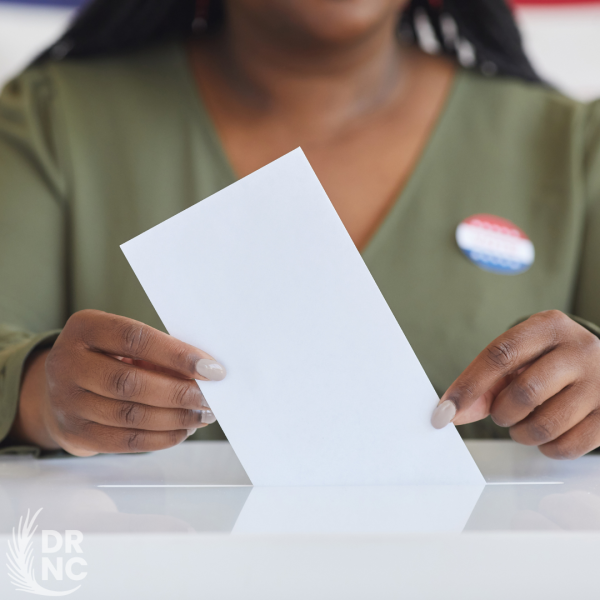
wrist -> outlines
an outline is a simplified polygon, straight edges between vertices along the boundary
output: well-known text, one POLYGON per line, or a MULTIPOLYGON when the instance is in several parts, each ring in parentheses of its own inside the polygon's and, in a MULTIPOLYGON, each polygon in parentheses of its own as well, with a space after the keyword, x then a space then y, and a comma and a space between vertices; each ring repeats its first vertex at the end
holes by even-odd
POLYGON ((50 348, 33 353, 28 359, 25 365, 21 385, 17 414, 11 430, 7 438, 7 442, 14 444, 34 445, 46 450, 56 450, 60 448, 51 435, 46 424, 45 406, 46 394, 46 383, 45 364, 50 348))

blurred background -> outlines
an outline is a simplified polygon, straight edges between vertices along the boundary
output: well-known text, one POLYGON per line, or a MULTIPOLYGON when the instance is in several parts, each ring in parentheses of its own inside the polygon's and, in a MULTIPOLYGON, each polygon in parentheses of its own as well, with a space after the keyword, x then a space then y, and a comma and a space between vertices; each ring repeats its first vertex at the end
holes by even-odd
MULTIPOLYGON (((511 0, 522 31, 526 48, 534 65, 542 76, 569 95, 586 101, 600 96, 600 0, 511 0)), ((0 88, 14 74, 24 67, 34 56, 53 41, 65 28, 69 21, 86 0, 12 0, 8 2, 0 0, 0 88)))

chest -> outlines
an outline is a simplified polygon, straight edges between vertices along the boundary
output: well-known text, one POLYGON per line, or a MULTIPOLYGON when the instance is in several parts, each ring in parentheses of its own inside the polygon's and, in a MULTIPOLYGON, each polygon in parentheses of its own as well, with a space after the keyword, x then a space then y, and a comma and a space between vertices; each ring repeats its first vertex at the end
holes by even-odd
POLYGON ((377 230, 407 182, 442 115, 454 81, 454 68, 444 62, 433 62, 413 57, 412 61, 420 66, 409 70, 406 82, 378 108, 339 117, 335 109, 321 98, 309 97, 306 102, 313 107, 313 112, 297 108, 251 110, 228 97, 225 89, 218 98, 214 88, 199 80, 198 84, 228 161, 239 178, 243 177, 298 147, 302 148, 356 246, 362 250, 377 230))
POLYGON ((581 205, 570 193, 560 189, 550 194, 544 183, 544 176, 531 170, 522 176, 515 172, 513 178, 494 178, 494 164, 480 158, 479 167, 434 176, 419 172, 363 253, 365 261, 400 325, 436 388, 442 392, 485 346, 519 320, 541 311, 553 308, 569 312, 578 266, 579 239, 583 220, 581 205), (509 220, 523 230, 534 246, 535 258, 529 269, 516 275, 488 271, 461 250, 456 239, 457 227, 470 216, 485 213, 509 220))
MULTIPOLYGON (((452 116, 438 132, 433 144, 429 144, 397 200, 395 190, 382 205, 373 190, 381 173, 389 173, 390 189, 407 173, 391 167, 402 164, 398 155, 380 171, 381 153, 373 153, 370 159, 362 152, 346 154, 323 148, 321 159, 312 161, 330 196, 356 193, 371 212, 356 213, 356 222, 371 221, 362 231, 374 231, 360 242, 360 233, 353 235, 373 276, 436 388, 442 391, 485 345, 519 319, 550 307, 569 311, 577 271, 583 212, 582 201, 575 196, 567 173, 571 161, 566 146, 562 157, 544 155, 557 146, 538 141, 524 144, 525 135, 499 130, 492 145, 470 118, 452 116), (536 257, 533 266, 526 272, 515 276, 492 274, 477 267, 465 257, 455 242, 456 228, 461 221, 476 213, 487 213, 511 220, 534 242, 536 257), (370 206, 371 194, 384 219, 370 206), (537 160, 531 161, 530 148, 535 147, 537 160)), ((196 129, 176 113, 171 120, 143 134, 149 136, 128 149, 130 135, 119 142, 120 151, 104 170, 78 167, 88 175, 77 181, 78 197, 70 217, 73 223, 69 252, 78 259, 72 263, 73 310, 92 307, 128 316, 161 328, 161 323, 119 249, 119 245, 234 181, 210 128, 196 129)), ((78 154, 78 161, 94 155, 95 148, 78 154)), ((269 160, 257 153, 260 166, 269 160)), ((338 201, 336 208, 341 214, 344 209, 338 201)), ((350 220, 342 219, 350 230, 350 220)))
POLYGON ((261 129, 261 148, 253 147, 251 140, 258 136, 258 132, 237 132, 222 136, 229 159, 237 175, 244 176, 297 147, 302 148, 356 246, 362 250, 385 218, 407 180, 427 139, 423 126, 416 128, 388 127, 382 122, 369 127, 361 127, 349 134, 326 140, 306 138, 297 132, 280 137, 266 126, 261 129))

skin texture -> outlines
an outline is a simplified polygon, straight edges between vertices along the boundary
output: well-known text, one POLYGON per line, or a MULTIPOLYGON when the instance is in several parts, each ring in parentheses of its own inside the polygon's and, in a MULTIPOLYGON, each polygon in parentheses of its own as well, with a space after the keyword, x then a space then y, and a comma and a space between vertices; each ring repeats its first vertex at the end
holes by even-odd
MULTIPOLYGON (((200 90, 234 170, 242 177, 298 146, 303 148, 357 247, 363 249, 382 221, 412 171, 443 108, 454 77, 453 63, 400 46, 395 35, 396 19, 406 0, 227 0, 225 26, 218 34, 188 43, 188 56, 200 90)), ((34 355, 26 366, 17 418, 10 436, 14 443, 33 443, 47 449, 62 448, 81 457, 101 452, 139 452, 170 447, 182 441, 202 424, 203 397, 193 378, 201 379, 195 371, 197 361, 210 355, 133 320, 95 311, 82 311, 72 316, 51 350, 34 355)), ((492 342, 446 392, 441 402, 449 401, 455 424, 468 423, 490 415, 520 443, 539 446, 547 456, 573 459, 599 445, 600 340, 560 312, 552 311, 536 315, 492 342)))
POLYGON ((429 56, 398 44, 395 32, 398 15, 405 1, 377 0, 346 1, 330 0, 229 0, 228 25, 219 35, 190 44, 190 57, 200 92, 215 124, 229 160, 238 176, 245 176, 298 146, 302 147, 356 245, 362 250, 380 225, 412 171, 442 110, 454 77, 455 66, 445 59, 429 56))
POLYGON ((537 314, 498 337, 483 350, 444 394, 440 402, 451 401, 457 410, 453 423, 458 424, 473 422, 490 415, 498 425, 509 428, 511 437, 520 444, 538 446, 543 455, 558 459, 574 459, 600 446, 600 340, 560 311, 552 310, 537 314))
POLYGON ((171 447, 181 442, 198 428, 206 425, 204 417, 207 405, 195 379, 205 379, 195 371, 198 360, 212 358, 204 352, 134 320, 93 310, 76 312, 68 321, 52 349, 34 356, 28 366, 22 388, 19 412, 12 434, 13 439, 27 441, 46 449, 63 449, 77 456, 88 456, 101 452, 141 452, 171 447))

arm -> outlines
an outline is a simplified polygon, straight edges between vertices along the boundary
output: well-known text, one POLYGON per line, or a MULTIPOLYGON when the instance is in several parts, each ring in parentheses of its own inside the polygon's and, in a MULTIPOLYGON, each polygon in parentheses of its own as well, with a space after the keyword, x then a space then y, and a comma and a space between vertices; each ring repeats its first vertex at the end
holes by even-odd
POLYGON ((16 415, 23 369, 31 353, 52 343, 66 317, 66 283, 64 250, 67 185, 61 174, 61 154, 49 134, 52 109, 47 96, 48 81, 42 72, 31 72, 8 84, 0 98, 0 257, 0 383, 0 442, 15 443, 16 439, 6 439, 16 415))
POLYGON ((578 278, 574 289, 573 319, 557 310, 540 313, 515 326, 488 345, 450 387, 443 396, 431 419, 435 427, 443 427, 449 423, 462 424, 473 422, 490 415, 497 425, 509 428, 510 436, 519 443, 538 446, 542 453, 553 458, 575 458, 600 446, 600 341, 596 324, 600 323, 600 105, 596 104, 588 108, 587 122, 579 124, 583 162, 580 185, 584 188, 587 207, 578 278))
POLYGON ((166 448, 184 440, 194 429, 215 422, 195 379, 223 379, 225 370, 205 353, 141 323, 99 311, 85 310, 69 315, 67 255, 70 189, 68 178, 68 146, 56 124, 60 123, 59 103, 44 72, 32 70, 8 87, 0 102, 0 257, 0 365, 0 442, 33 445, 49 450, 61 448, 81 457, 101 452, 136 452, 166 448))
POLYGON ((207 354, 172 337, 134 320, 94 310, 84 310, 76 313, 70 318, 51 349, 40 352, 31 357, 22 384, 18 416, 14 423, 11 434, 17 441, 35 445, 45 449, 64 449, 77 456, 88 456, 101 452, 121 453, 160 450, 180 443, 199 428, 214 422, 214 417, 194 379, 219 380, 225 376, 225 370, 207 354))

